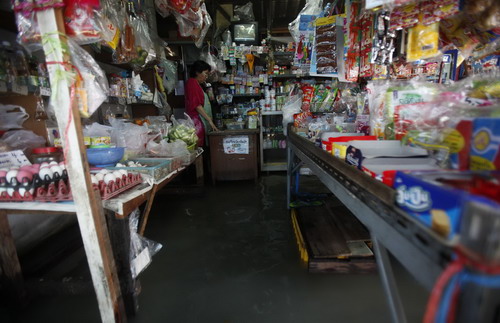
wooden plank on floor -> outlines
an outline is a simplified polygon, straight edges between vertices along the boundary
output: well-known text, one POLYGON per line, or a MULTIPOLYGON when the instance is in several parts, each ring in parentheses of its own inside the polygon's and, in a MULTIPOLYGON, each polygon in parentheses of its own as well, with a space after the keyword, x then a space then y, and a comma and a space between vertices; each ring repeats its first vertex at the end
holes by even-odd
POLYGON ((348 241, 347 244, 351 252, 351 257, 373 257, 374 255, 372 251, 366 244, 364 241, 348 241))
POLYGON ((365 258, 353 258, 349 259, 311 259, 309 262, 309 273, 336 274, 367 274, 376 272, 377 268, 375 260, 372 258, 363 259, 365 258))
POLYGON ((327 210, 325 206, 317 206, 315 207, 304 207, 299 209, 297 218, 300 228, 312 257, 317 258, 332 258, 349 256, 350 252, 343 235, 333 220, 331 215, 327 210))
POLYGON ((331 215, 333 220, 347 241, 366 241, 371 239, 370 233, 362 223, 343 205, 339 205, 333 201, 328 200, 325 202, 328 211, 331 215))

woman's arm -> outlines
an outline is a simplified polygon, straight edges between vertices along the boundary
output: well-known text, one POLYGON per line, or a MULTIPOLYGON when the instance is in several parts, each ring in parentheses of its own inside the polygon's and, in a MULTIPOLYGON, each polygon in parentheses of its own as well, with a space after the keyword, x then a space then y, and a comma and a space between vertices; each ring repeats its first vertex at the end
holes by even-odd
POLYGON ((219 130, 215 125, 213 122, 213 121, 208 115, 204 109, 203 106, 199 105, 196 108, 197 112, 204 118, 208 121, 211 126, 213 131, 219 131, 219 130))

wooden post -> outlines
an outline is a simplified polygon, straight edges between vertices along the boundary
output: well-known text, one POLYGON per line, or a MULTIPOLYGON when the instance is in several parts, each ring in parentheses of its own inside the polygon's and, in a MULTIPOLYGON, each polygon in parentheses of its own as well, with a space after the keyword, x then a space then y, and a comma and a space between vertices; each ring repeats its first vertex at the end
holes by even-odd
POLYGON ((25 293, 22 273, 16 249, 10 228, 7 216, 7 212, 4 210, 0 210, 0 270, 5 288, 5 296, 15 296, 15 302, 22 302, 26 295, 25 293))
POLYGON ((57 46, 52 46, 52 42, 43 42, 47 61, 54 62, 53 64, 48 64, 48 68, 52 90, 56 95, 52 104, 54 108, 65 152, 66 163, 80 229, 98 303, 102 322, 126 322, 126 316, 117 275, 101 201, 92 189, 78 108, 71 100, 68 80, 61 78, 60 72, 65 70, 69 61, 69 53, 65 53, 60 45, 66 41, 58 32, 64 33, 62 8, 37 11, 37 17, 43 39, 50 37, 57 46))

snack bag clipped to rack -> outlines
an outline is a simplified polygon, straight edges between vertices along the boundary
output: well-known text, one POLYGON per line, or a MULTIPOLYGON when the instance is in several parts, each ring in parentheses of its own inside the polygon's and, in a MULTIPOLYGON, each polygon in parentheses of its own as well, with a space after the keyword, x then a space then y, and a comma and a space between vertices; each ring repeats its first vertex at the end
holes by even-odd
POLYGON ((120 6, 117 11, 121 22, 123 18, 123 26, 119 44, 118 45, 115 52, 113 54, 113 58, 114 62, 119 64, 128 63, 137 58, 137 52, 135 46, 135 32, 131 22, 131 19, 127 13, 126 9, 120 6))
POLYGON ((100 5, 99 0, 64 0, 65 5, 64 18, 66 33, 69 36, 79 44, 88 44, 100 41, 101 37, 98 20, 98 14, 100 10, 100 5))
POLYGON ((123 21, 121 21, 119 15, 119 10, 115 9, 115 4, 110 0, 101 0, 101 5, 102 9, 98 20, 99 28, 101 32, 102 40, 103 45, 107 46, 113 50, 114 50, 118 47, 123 27, 123 21))
POLYGON ((75 101, 78 102, 81 115, 86 118, 90 117, 108 97, 109 87, 107 78, 104 72, 91 55, 72 40, 68 38, 68 44, 71 55, 71 61, 76 70, 75 77, 75 82, 72 88, 73 94, 80 99, 75 101))

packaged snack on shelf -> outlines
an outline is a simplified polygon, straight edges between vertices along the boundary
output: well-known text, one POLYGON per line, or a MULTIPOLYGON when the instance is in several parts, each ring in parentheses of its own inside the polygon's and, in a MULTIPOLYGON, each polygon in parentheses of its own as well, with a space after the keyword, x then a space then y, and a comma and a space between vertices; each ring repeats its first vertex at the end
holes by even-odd
POLYGON ((473 129, 471 141, 470 160, 470 166, 471 170, 500 170, 500 118, 476 118, 473 122, 473 129))
POLYGON ((322 74, 333 74, 338 72, 337 59, 337 35, 336 16, 329 16, 331 17, 320 18, 316 19, 315 38, 316 62, 317 73, 322 74))
POLYGON ((88 44, 100 41, 101 37, 98 20, 98 15, 100 11, 100 5, 99 0, 64 0, 65 5, 64 18, 66 33, 69 36, 79 44, 88 44))
MULTIPOLYGON (((408 29, 407 62, 412 62, 418 60, 422 60, 434 57, 439 54, 439 23, 434 23, 429 25, 425 25, 421 22, 414 27, 408 29)), ((422 21, 422 14, 420 17, 422 21)))

